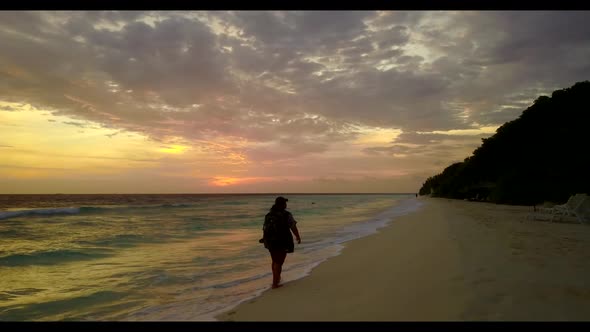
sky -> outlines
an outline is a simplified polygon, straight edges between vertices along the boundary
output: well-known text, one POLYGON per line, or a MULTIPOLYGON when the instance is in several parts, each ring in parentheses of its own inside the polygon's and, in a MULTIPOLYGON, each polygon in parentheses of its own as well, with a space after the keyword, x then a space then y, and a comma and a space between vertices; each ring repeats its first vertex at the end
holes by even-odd
POLYGON ((501 125, 516 118, 539 96, 590 79, 590 11, 401 11, 153 11, 73 11, 1 12, 0 22, 0 193, 256 193, 417 192, 426 179, 453 163, 463 160, 501 125))

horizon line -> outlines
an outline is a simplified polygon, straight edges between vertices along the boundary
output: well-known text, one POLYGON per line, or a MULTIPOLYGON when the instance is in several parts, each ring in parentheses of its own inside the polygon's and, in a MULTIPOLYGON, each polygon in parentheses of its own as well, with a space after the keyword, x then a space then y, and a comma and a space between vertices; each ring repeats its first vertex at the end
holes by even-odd
POLYGON ((324 192, 320 193, 306 192, 267 192, 265 193, 0 193, 0 195, 356 195, 363 194, 368 195, 391 194, 415 194, 418 192, 346 192, 324 192))

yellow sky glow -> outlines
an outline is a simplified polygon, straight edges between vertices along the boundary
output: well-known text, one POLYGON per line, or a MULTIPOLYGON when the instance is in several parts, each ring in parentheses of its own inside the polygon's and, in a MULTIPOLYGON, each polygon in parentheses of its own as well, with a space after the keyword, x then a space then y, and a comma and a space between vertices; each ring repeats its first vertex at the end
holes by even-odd
MULTIPOLYGON (((486 126, 488 127, 483 127, 475 129, 462 129, 443 131, 439 131, 427 132, 430 133, 438 134, 451 135, 455 135, 459 136, 466 135, 492 134, 496 131, 499 126, 486 126)), ((425 132, 418 132, 421 133, 427 133, 425 132)))
POLYGON ((402 130, 392 129, 377 128, 363 127, 358 127, 361 134, 355 142, 357 144, 365 145, 369 145, 388 144, 392 142, 401 134, 402 130))
MULTIPOLYGON (((88 181, 98 181, 102 192, 140 192, 144 191, 161 192, 158 188, 165 188, 173 182, 179 192, 205 192, 209 189, 227 191, 234 187, 240 190, 250 190, 245 188, 274 188, 275 181, 288 181, 293 185, 332 176, 334 167, 313 169, 297 174, 302 160, 296 156, 287 160, 251 160, 244 151, 255 148, 264 148, 266 144, 232 137, 218 137, 188 141, 181 137, 166 137, 154 140, 144 134, 106 127, 95 122, 58 115, 47 110, 38 109, 30 105, 0 101, 0 155, 0 181, 9 181, 12 185, 3 187, 4 192, 64 192, 59 184, 64 179, 75 183, 69 186, 78 192, 93 192, 93 189, 84 189, 88 181), (277 173, 272 169, 288 167, 291 171, 277 173), (39 187, 42 181, 54 181, 47 187, 39 187)), ((401 130, 375 127, 358 126, 353 129, 357 132, 356 138, 347 142, 334 142, 328 150, 316 155, 316 160, 328 166, 330 158, 346 156, 364 158, 363 149, 369 147, 388 147, 401 134, 401 130)), ((346 176, 356 179, 363 176, 398 176, 404 171, 374 169, 359 171, 346 170, 346 176)), ((450 135, 474 134, 496 130, 490 127, 479 130, 452 130, 444 133, 450 135)), ((168 192, 176 192, 171 187, 168 192)))
POLYGON ((173 145, 168 146, 159 148, 158 151, 165 153, 174 154, 181 154, 185 152, 185 151, 190 148, 188 146, 178 145, 173 144, 173 145))

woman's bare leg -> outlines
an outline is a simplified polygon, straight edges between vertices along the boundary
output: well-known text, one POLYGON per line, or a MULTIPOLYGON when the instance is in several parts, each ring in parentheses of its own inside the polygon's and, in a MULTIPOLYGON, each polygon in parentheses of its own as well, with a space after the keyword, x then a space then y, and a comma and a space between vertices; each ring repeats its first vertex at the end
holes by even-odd
POLYGON ((284 251, 273 251, 272 253, 271 251, 272 265, 273 281, 272 288, 277 288, 281 286, 280 283, 281 278, 282 266, 285 260, 287 253, 284 251))

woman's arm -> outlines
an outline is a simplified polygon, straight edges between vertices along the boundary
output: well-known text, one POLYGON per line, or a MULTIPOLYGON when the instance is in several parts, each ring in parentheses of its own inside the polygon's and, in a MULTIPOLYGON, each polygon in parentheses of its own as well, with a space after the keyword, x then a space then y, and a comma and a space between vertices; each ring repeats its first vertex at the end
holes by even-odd
POLYGON ((291 231, 293 232, 296 237, 296 239, 299 245, 301 242, 301 238, 299 234, 299 232, 296 225, 297 224, 293 224, 291 227, 291 231))
POLYGON ((289 220, 288 220, 290 227, 291 230, 296 237, 298 244, 300 244, 301 243, 301 239, 299 233, 299 232, 296 226, 297 222, 293 217, 291 213, 288 213, 288 216, 289 220))

